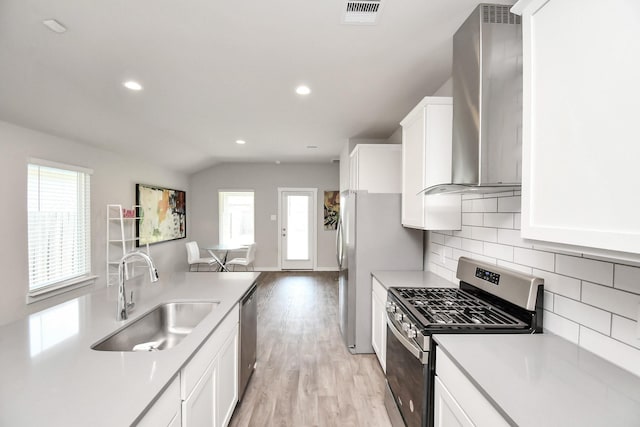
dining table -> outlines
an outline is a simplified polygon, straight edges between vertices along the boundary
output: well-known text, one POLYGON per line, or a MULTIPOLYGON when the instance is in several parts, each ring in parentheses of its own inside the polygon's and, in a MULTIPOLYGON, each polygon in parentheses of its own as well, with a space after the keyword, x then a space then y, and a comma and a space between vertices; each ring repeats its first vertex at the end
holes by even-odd
POLYGON ((213 257, 220 267, 220 271, 228 272, 226 265, 229 252, 247 249, 247 245, 217 244, 213 244, 205 247, 204 249, 213 257))

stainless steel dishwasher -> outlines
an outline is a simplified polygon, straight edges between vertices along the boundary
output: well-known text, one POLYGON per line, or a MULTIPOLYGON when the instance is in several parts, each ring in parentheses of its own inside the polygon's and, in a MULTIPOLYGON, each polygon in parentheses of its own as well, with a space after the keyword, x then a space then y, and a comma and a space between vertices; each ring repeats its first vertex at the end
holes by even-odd
POLYGON ((240 308, 240 344, 239 393, 238 400, 241 400, 246 390, 248 383, 256 365, 257 331, 257 309, 256 292, 257 286, 255 282, 242 298, 240 308))

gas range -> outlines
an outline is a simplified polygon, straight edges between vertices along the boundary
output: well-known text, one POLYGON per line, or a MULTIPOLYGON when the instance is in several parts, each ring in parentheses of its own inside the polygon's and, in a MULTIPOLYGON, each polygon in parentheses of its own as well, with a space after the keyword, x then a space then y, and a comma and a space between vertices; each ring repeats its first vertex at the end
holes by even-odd
POLYGON ((461 257, 458 264, 457 277, 460 281, 459 288, 414 288, 400 287, 390 288, 387 295, 387 379, 388 383, 386 405, 394 426, 424 427, 432 425, 433 400, 432 396, 435 371, 435 343, 431 338, 432 334, 521 333, 537 333, 542 331, 543 279, 496 266, 461 257))

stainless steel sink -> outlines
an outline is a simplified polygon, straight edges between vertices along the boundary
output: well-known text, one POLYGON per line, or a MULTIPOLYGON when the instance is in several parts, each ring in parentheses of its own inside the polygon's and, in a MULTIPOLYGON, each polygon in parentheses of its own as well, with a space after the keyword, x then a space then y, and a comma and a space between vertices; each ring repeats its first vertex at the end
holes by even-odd
POLYGON ((183 302, 167 303, 160 305, 125 327, 106 337, 90 348, 100 351, 155 351, 169 349, 177 345, 210 313, 218 306, 219 302, 183 302))

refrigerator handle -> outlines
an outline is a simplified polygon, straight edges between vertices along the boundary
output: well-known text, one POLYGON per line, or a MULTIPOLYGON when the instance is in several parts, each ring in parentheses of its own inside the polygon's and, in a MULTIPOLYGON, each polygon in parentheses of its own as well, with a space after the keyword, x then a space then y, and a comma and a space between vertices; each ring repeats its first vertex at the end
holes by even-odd
POLYGON ((343 269, 342 268, 343 254, 343 242, 342 235, 343 229, 342 224, 342 220, 340 217, 338 220, 336 238, 336 258, 339 270, 343 269))

